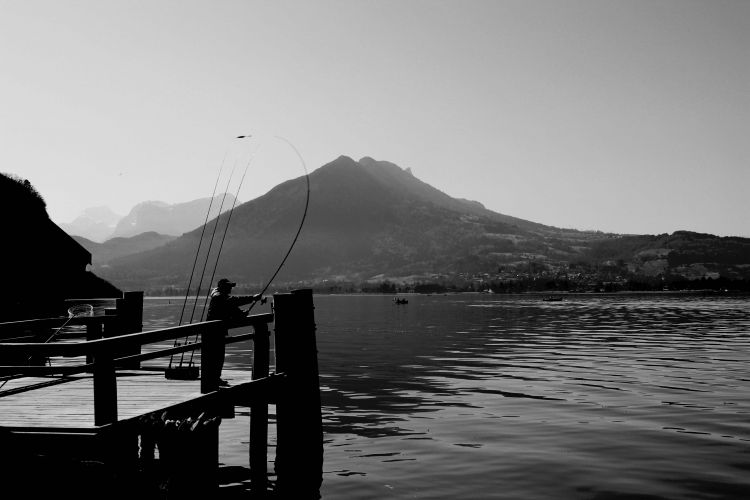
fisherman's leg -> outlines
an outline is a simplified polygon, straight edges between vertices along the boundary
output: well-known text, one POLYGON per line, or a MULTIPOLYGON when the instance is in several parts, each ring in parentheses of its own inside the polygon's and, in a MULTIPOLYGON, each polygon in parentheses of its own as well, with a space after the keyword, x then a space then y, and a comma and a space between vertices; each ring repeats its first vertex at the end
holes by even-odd
POLYGON ((226 344, 222 343, 220 350, 221 351, 220 360, 218 366, 218 377, 220 378, 222 373, 225 360, 226 352, 226 344))
POLYGON ((221 377, 225 360, 226 352, 226 344, 222 343, 220 348, 221 354, 219 360, 218 368, 218 372, 217 376, 220 386, 225 386, 230 385, 221 377))

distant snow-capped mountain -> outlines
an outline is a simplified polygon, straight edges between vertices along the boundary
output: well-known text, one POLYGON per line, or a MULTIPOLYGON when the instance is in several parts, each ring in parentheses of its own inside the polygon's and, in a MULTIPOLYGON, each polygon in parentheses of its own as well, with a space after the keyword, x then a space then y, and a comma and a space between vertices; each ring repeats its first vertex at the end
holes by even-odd
POLYGON ((70 223, 60 223, 59 226, 70 235, 81 236, 95 242, 101 243, 110 237, 123 216, 116 213, 106 206, 86 208, 83 213, 70 223))
POLYGON ((211 204, 211 217, 218 215, 220 206, 223 212, 230 209, 234 201, 234 196, 230 194, 219 194, 214 197, 212 203, 210 197, 170 205, 159 201, 146 201, 135 206, 128 215, 119 220, 110 237, 130 237, 146 232, 155 232, 160 234, 177 236, 201 226, 206 219, 206 214, 211 204))
POLYGON ((117 214, 105 206, 88 208, 72 222, 58 224, 64 231, 73 236, 79 236, 96 243, 102 243, 112 238, 127 238, 147 232, 154 232, 164 235, 177 236, 201 226, 206 221, 206 213, 211 205, 210 218, 217 217, 220 206, 222 212, 229 210, 235 202, 235 198, 231 193, 215 195, 212 203, 210 197, 203 198, 181 203, 171 204, 160 201, 146 201, 138 204, 125 216, 117 214))

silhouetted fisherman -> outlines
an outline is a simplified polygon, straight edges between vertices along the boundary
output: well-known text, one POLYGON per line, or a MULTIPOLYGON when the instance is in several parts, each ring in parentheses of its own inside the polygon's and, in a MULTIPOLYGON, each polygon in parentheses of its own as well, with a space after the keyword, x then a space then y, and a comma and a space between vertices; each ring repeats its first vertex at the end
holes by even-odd
MULTIPOLYGON (((231 290, 237 284, 226 278, 222 278, 217 282, 217 286, 210 292, 210 299, 206 320, 224 320, 228 328, 242 325, 238 321, 247 317, 247 312, 239 307, 259 301, 263 304, 267 301, 260 294, 240 296, 235 296, 231 295, 231 290)), ((225 353, 225 345, 222 343, 222 354, 218 374, 219 377, 223 368, 225 353)), ((229 385, 224 379, 219 378, 220 385, 229 385)))

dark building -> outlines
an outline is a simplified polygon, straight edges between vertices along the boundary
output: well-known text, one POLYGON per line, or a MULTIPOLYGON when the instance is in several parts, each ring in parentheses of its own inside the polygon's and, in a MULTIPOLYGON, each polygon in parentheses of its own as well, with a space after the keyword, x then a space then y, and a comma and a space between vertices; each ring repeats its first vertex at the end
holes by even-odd
POLYGON ((0 246, 0 321, 65 315, 64 299, 73 298, 91 298, 122 297, 122 292, 110 283, 87 270, 87 266, 91 264, 91 254, 48 218, 45 201, 29 182, 7 174, 0 174, 0 213, 5 222, 0 225, 2 235, 0 246))

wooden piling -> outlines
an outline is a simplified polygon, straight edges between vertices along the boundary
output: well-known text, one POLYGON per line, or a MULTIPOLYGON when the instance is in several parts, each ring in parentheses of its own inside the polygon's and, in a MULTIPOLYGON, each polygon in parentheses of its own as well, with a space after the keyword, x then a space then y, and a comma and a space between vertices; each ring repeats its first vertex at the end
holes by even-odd
POLYGON ((94 406, 95 425, 100 426, 116 422, 117 420, 117 398, 116 375, 112 352, 108 350, 100 349, 94 356, 93 380, 94 390, 94 406))
POLYGON ((312 290, 304 289, 285 294, 274 294, 276 372, 287 374, 284 387, 277 401, 277 446, 275 466, 277 477, 277 489, 286 497, 319 499, 319 490, 322 482, 323 448, 322 421, 313 298, 312 290))
MULTIPOLYGON (((90 322, 86 324, 86 341, 96 340, 103 337, 103 323, 99 322, 90 322)), ((86 360, 87 363, 93 363, 94 360, 92 355, 87 355, 86 360)))
MULTIPOLYGON (((252 486, 254 490, 265 491, 267 483, 267 455, 268 433, 268 402, 265 400, 254 402, 251 406, 249 461, 250 462, 252 486)), ((253 349, 253 360, 252 379, 255 380, 267 377, 269 373, 270 332, 266 323, 261 323, 255 327, 255 333, 253 349)))
POLYGON ((201 393, 205 394, 211 392, 218 390, 225 350, 224 343, 227 332, 227 326, 222 322, 217 322, 210 325, 201 333, 202 350, 201 355, 201 393))
MULTIPOLYGON (((120 318, 120 325, 118 335, 141 332, 142 330, 143 308, 143 291, 129 291, 123 293, 123 298, 115 300, 117 314, 120 318)), ((137 355, 141 353, 141 346, 136 346, 129 351, 121 353, 122 356, 137 355)), ((135 361, 129 363, 124 367, 132 369, 140 369, 140 362, 135 361)))
MULTIPOLYGON (((103 338, 113 337, 120 335, 120 326, 119 322, 109 322, 104 328, 103 334, 103 338)), ((105 316, 117 316, 118 312, 116 308, 107 308, 103 311, 105 316)))

